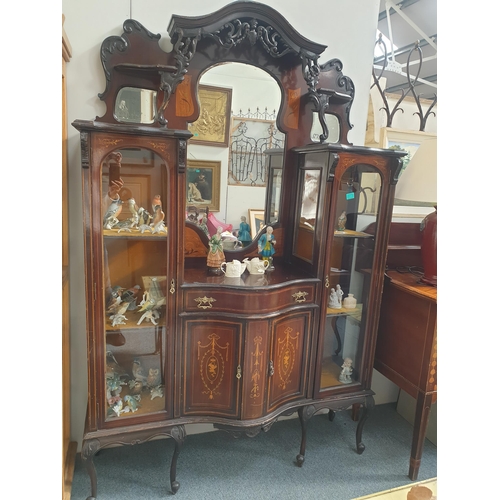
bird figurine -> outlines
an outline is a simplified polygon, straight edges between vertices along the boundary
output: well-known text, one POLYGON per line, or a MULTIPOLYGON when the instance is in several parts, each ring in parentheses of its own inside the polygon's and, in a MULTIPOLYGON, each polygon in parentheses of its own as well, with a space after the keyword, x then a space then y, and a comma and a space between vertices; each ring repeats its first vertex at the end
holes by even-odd
POLYGON ((153 215, 157 209, 158 205, 161 211, 162 205, 161 198, 159 194, 158 194, 154 196, 152 202, 152 209, 153 215))
POLYGON ((141 362, 139 358, 135 358, 133 361, 132 368, 132 372, 134 377, 136 381, 140 381, 144 384, 147 380, 147 376, 144 373, 144 371, 141 362))
POLYGON ((153 217, 152 225, 153 229, 152 233, 167 232, 165 227, 164 220, 165 214, 162 210, 161 205, 156 205, 153 217))
POLYGON ((337 223, 337 230, 344 233, 346 224, 347 218, 346 213, 344 210, 339 217, 337 223))
POLYGON ((124 302, 122 301, 119 305, 115 313, 110 316, 110 320, 112 321, 112 326, 115 326, 121 324, 126 324, 127 319, 124 314, 126 314, 125 313, 129 307, 129 303, 128 302, 124 302))
POLYGON ((122 206, 123 202, 119 197, 117 200, 113 200, 107 210, 103 218, 103 227, 106 229, 110 229, 118 223, 118 217, 122 210, 122 206))
POLYGON ((135 310, 137 307, 136 301, 138 293, 140 289, 140 285, 134 285, 136 286, 130 288, 123 292, 122 293, 121 297, 122 303, 127 303, 128 305, 128 310, 135 310))
POLYGON ((144 386, 143 382, 140 380, 130 380, 129 383, 129 393, 132 395, 140 395, 144 386))
POLYGON ((151 389, 150 393, 151 395, 151 400, 153 400, 157 397, 163 397, 163 389, 161 385, 159 385, 151 389))
POLYGON ((128 203, 129 209, 132 214, 133 217, 137 215, 137 216, 139 215, 138 212, 139 208, 136 203, 134 198, 130 198, 128 201, 128 203))
POLYGON ((123 412, 123 402, 120 397, 120 399, 113 404, 112 404, 110 409, 112 410, 111 415, 113 415, 113 412, 116 416, 120 416, 123 412))
POLYGON ((134 412, 138 410, 139 406, 140 406, 138 401, 135 396, 130 395, 126 395, 124 398, 126 405, 130 410, 132 412, 134 412))
POLYGON ((148 373, 147 380, 147 387, 152 388, 156 387, 161 384, 161 376, 159 368, 153 369, 155 368, 150 368, 148 373))
POLYGON ((113 351, 106 351, 106 378, 110 378, 114 376, 114 373, 120 377, 128 377, 126 370, 121 367, 118 363, 112 352, 113 351))
POLYGON ((107 310, 111 307, 117 306, 121 301, 121 295, 124 288, 120 286, 116 286, 112 287, 107 300, 106 305, 107 310))

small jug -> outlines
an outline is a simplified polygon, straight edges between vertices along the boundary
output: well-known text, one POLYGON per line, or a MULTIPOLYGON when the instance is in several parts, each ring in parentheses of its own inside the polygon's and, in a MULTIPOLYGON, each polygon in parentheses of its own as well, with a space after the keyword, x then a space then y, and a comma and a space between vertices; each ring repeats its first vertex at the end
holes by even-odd
POLYGON ((223 262, 220 267, 223 273, 228 277, 234 278, 235 277, 239 277, 242 275, 246 268, 245 264, 237 260, 233 260, 232 262, 223 262), (224 268, 225 265, 225 270, 224 268))
POLYGON ((345 309, 352 309, 356 308, 357 301, 354 297, 353 294, 349 293, 348 295, 349 296, 345 298, 343 302, 343 305, 345 309))
POLYGON ((249 261, 247 257, 243 261, 246 265, 246 267, 251 275, 255 275, 264 274, 266 270, 269 266, 269 260, 261 260, 257 257, 255 257, 249 261))

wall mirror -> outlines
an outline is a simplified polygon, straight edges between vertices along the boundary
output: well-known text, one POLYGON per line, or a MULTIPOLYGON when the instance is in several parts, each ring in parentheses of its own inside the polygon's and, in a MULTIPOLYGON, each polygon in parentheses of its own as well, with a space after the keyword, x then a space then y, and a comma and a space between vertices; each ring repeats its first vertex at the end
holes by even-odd
MULTIPOLYGON (((201 115, 192 128, 206 130, 209 138, 211 126, 215 132, 224 125, 224 119, 229 122, 228 146, 210 145, 209 140, 200 145, 197 141, 188 141, 188 168, 190 163, 196 162, 200 171, 196 174, 203 174, 203 163, 220 162, 219 186, 212 186, 212 192, 217 191, 220 200, 219 211, 210 210, 208 226, 210 233, 214 233, 219 222, 224 229, 231 225, 231 232, 238 232, 244 216, 249 225, 249 210, 265 210, 266 198, 273 199, 273 223, 278 220, 280 185, 277 181, 281 176, 285 135, 277 128, 276 121, 282 98, 278 83, 265 71, 257 67, 242 63, 230 62, 213 66, 203 73, 198 83, 205 91, 203 98, 200 97, 201 115), (230 89, 231 103, 229 116, 222 116, 226 109, 224 105, 217 106, 218 97, 223 88, 230 89), (278 156, 271 153, 272 159, 271 174, 274 180, 272 194, 268 193, 270 157, 268 152, 279 151, 278 156), (204 102, 208 95, 206 90, 214 89, 212 101, 204 102), (204 104, 212 110, 209 114, 203 111, 204 104)), ((205 208, 214 204, 200 196, 194 203, 192 195, 185 204, 190 207, 194 206, 199 210, 200 218, 205 208)))

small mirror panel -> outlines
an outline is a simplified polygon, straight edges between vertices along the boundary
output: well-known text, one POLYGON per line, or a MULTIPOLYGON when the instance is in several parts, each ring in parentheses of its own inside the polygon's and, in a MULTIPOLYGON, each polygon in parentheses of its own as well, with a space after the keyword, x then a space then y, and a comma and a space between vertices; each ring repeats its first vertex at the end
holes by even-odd
MULTIPOLYGON (((328 132, 328 138, 323 142, 330 143, 337 143, 340 138, 340 128, 339 121, 337 116, 332 114, 325 114, 325 121, 327 126, 328 132)), ((313 123, 311 129, 310 137, 312 142, 320 143, 320 137, 323 133, 323 129, 320 122, 318 112, 313 112, 313 123)))
POLYGON ((114 113, 117 120, 123 122, 148 124, 153 123, 156 111, 156 92, 152 90, 128 87, 124 87, 118 92, 116 100, 114 113))

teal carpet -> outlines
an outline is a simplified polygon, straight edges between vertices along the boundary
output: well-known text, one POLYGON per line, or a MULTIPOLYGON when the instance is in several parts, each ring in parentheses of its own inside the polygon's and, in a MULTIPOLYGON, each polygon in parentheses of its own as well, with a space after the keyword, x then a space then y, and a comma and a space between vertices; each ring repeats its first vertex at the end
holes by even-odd
MULTIPOLYGON (((97 500, 152 500, 170 498, 181 500, 270 500, 279 499, 350 500, 357 497, 412 483, 407 476, 412 437, 412 426, 397 413, 395 403, 375 406, 364 427, 363 440, 366 448, 362 456, 355 452, 355 432, 357 423, 351 420, 350 411, 338 412, 333 422, 329 422, 327 414, 318 414, 309 421, 305 459, 302 469, 294 464, 300 446, 301 432, 298 418, 278 421, 268 431, 253 438, 243 437, 236 439, 223 431, 189 435, 189 429, 178 460, 177 473, 180 489, 174 497, 170 492, 169 470, 174 440, 159 440, 138 445, 104 449, 94 458, 97 474, 97 500)), ((418 481, 437 477, 437 448, 426 439, 418 481)), ((71 500, 85 500, 90 494, 90 480, 77 455, 71 500)))

